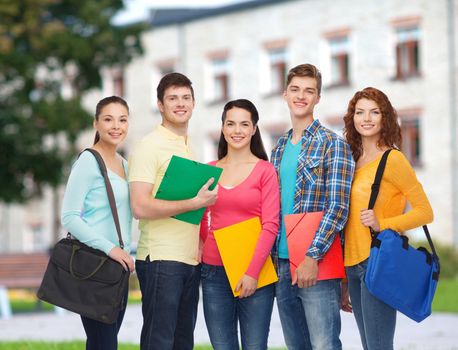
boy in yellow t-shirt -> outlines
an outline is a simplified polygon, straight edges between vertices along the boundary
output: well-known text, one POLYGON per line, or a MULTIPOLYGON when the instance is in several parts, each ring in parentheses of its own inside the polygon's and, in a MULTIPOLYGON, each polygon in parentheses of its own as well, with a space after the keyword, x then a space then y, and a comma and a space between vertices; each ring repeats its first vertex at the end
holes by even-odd
POLYGON ((135 147, 129 159, 129 179, 132 210, 135 217, 139 219, 140 236, 137 253, 136 268, 142 295, 142 304, 143 324, 140 343, 141 350, 193 349, 193 333, 195 325, 199 295, 200 269, 198 253, 199 239, 198 226, 173 219, 174 215, 212 205, 216 201, 217 188, 209 192, 212 179, 205 184, 193 199, 174 201, 161 200, 154 198, 169 162, 173 155, 191 159, 195 159, 190 149, 187 134, 188 125, 195 103, 192 83, 187 77, 179 73, 169 73, 162 78, 157 88, 158 107, 162 117, 162 123, 140 141, 135 147))

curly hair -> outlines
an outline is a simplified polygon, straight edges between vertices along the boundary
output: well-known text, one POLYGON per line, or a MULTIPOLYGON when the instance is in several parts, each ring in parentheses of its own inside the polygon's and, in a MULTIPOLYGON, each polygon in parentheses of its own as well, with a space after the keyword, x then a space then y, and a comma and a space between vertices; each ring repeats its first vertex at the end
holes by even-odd
POLYGON ((349 102, 347 111, 344 117, 344 121, 345 125, 344 130, 344 135, 350 146, 355 162, 359 159, 362 154, 362 141, 361 136, 356 129, 354 125, 354 116, 356 103, 363 98, 374 101, 380 109, 382 117, 382 122, 380 136, 377 146, 381 147, 383 146, 391 148, 400 149, 402 144, 402 140, 401 129, 398 120, 397 112, 393 107, 387 96, 381 91, 372 87, 367 87, 362 90, 355 93, 355 94, 349 102))

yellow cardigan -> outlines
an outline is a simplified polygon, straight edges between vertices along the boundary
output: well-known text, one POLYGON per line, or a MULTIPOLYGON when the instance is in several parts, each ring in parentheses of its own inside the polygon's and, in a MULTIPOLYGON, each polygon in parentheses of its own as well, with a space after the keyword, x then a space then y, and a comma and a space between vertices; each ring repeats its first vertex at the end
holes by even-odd
MULTIPOLYGON (((388 157, 387 164, 382 179, 379 193, 374 208, 375 213, 380 225, 380 231, 389 228, 400 233, 423 225, 433 221, 433 212, 422 186, 417 179, 414 171, 407 159, 400 151, 392 150, 388 157), (404 213, 407 200, 412 209, 404 213)), ((345 266, 353 266, 363 261, 369 257, 371 240, 369 229, 361 224, 360 217, 360 211, 367 208, 371 192, 371 188, 381 156, 356 170, 353 180, 350 201, 350 212, 345 231, 344 262, 345 266)))

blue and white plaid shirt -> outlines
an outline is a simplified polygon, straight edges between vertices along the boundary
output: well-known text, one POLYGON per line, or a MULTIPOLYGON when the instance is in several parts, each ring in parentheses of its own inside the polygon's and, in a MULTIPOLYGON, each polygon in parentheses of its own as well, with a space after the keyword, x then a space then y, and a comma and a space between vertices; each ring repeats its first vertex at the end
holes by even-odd
MULTIPOLYGON (((355 169, 355 165, 349 145, 343 139, 333 132, 322 126, 318 120, 314 120, 302 133, 302 149, 299 155, 296 173, 296 187, 293 213, 324 211, 323 217, 314 239, 306 255, 318 260, 322 258, 330 247, 336 235, 343 229, 348 217, 351 185, 355 169)), ((292 133, 292 129, 280 137, 272 152, 271 161, 279 174, 281 160, 285 146, 292 133)))

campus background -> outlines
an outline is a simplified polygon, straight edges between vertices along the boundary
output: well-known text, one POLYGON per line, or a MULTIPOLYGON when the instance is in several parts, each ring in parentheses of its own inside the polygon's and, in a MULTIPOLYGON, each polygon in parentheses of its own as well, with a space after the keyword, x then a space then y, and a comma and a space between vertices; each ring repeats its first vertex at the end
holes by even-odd
MULTIPOLYGON (((255 103, 260 113, 260 127, 266 147, 269 152, 275 141, 290 125, 287 107, 281 95, 287 70, 298 64, 308 62, 320 67, 323 77, 322 99, 315 109, 315 116, 326 126, 341 134, 347 103, 355 92, 367 86, 377 87, 388 95, 399 114, 404 140, 403 150, 413 165, 433 206, 435 219, 429 228, 434 240, 458 246, 458 181, 456 59, 458 9, 451 0, 370 1, 358 0, 257 0, 216 7, 183 9, 173 8, 151 9, 148 19, 149 29, 142 34, 144 54, 125 65, 104 69, 102 88, 85 95, 84 105, 92 114, 98 99, 108 95, 121 95, 128 101, 131 114, 129 136, 123 147, 124 154, 128 155, 134 143, 162 120, 156 105, 156 87, 161 75, 177 70, 190 77, 193 82, 197 102, 190 125, 190 136, 200 161, 215 159, 222 107, 229 99, 248 98, 255 103)), ((0 252, 47 250, 55 241, 56 197, 52 189, 45 189, 42 196, 22 204, 0 204, 0 252)), ((78 141, 81 150, 92 143, 93 133, 87 130, 78 141)), ((58 189, 57 198, 62 198, 64 185, 58 189)), ((422 238, 421 232, 415 231, 411 235, 422 238)))

